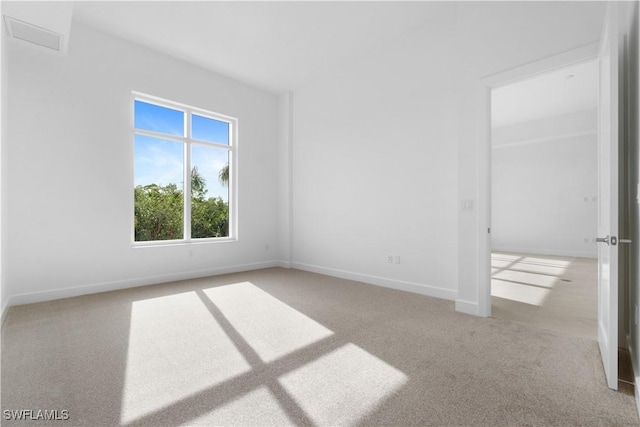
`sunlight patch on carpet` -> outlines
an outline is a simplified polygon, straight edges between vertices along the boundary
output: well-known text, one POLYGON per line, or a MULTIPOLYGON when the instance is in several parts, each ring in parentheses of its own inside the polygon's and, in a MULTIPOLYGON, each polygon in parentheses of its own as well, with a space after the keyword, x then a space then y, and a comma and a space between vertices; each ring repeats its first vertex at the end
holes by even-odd
POLYGON ((273 426, 294 424, 281 407, 279 403, 272 393, 265 385, 231 401, 230 402, 196 418, 185 424, 190 426, 233 425, 253 425, 257 426, 262 425, 269 425, 273 426), (251 407, 251 411, 246 409, 251 407))
POLYGON ((204 290, 206 295, 257 354, 263 362, 269 362, 328 337, 334 335, 332 331, 257 287, 248 281, 234 284, 212 288, 204 290))
POLYGON ((125 424, 145 415, 162 409, 188 396, 250 370, 250 366, 227 335, 212 316, 195 292, 188 292, 132 302, 129 342, 121 416, 121 422, 125 424))
POLYGON ((408 378, 405 374, 359 347, 350 343, 279 378, 279 382, 316 425, 342 425, 355 424, 398 390, 407 382, 408 378))

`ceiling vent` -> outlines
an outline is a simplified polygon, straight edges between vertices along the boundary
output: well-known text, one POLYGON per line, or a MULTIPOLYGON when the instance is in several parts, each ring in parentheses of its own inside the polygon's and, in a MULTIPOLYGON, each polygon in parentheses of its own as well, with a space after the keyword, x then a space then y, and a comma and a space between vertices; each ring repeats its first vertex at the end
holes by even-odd
POLYGON ((5 15, 5 22, 7 26, 8 32, 11 38, 34 44, 51 51, 60 53, 62 45, 62 35, 46 29, 5 15))

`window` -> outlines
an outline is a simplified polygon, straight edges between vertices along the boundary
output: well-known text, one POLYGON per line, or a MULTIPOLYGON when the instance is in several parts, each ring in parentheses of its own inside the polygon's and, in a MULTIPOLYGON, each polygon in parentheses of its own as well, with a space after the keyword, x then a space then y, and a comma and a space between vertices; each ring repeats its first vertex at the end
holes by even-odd
POLYGON ((187 242, 206 239, 234 238, 233 167, 237 121, 233 118, 187 106, 146 96, 135 94, 133 102, 134 116, 134 242, 187 242))

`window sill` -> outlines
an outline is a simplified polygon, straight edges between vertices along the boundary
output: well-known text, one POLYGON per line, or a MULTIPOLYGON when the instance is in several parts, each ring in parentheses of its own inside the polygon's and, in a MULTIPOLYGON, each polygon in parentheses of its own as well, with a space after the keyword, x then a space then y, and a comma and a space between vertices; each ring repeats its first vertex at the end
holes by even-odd
POLYGON ((133 242, 131 247, 135 249, 140 248, 164 247, 175 246, 180 246, 201 245, 210 244, 227 243, 236 242, 239 240, 236 238, 215 238, 197 239, 189 240, 151 241, 133 242))

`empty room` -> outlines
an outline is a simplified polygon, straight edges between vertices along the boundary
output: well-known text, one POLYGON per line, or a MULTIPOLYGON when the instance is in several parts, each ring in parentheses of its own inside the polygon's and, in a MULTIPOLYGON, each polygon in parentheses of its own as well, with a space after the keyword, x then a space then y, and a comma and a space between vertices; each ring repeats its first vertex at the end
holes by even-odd
MULTIPOLYGON (((640 358, 640 266, 638 111, 639 2, 460 2, 456 1, 298 2, 137 1, 21 2, 2 1, 0 190, 1 424, 10 426, 339 425, 638 425, 640 358), (568 276, 559 277, 549 289, 535 282, 525 292, 546 292, 534 305, 521 301, 495 304, 496 251, 507 267, 530 248, 536 273, 548 276, 561 260, 588 257, 593 287, 588 335, 529 321, 568 276), (506 138, 515 121, 496 128, 495 93, 513 83, 555 72, 578 77, 581 64, 591 64, 592 85, 589 108, 557 114, 552 103, 526 128, 546 142, 525 144, 506 138), (572 238, 573 252, 552 254, 524 245, 514 218, 548 225, 572 238), (535 171, 548 190, 499 205, 501 188, 515 189, 531 163, 554 164, 562 157, 560 169, 535 171), (549 139, 541 117, 557 116, 556 129, 580 122, 586 110, 590 125, 549 139), (583 159, 591 167, 588 179, 564 180, 563 170, 581 169, 583 159), (563 153, 518 152, 521 164, 507 154, 549 143, 563 153), (525 203, 551 194, 559 204, 532 211, 525 203), (587 137, 589 158, 573 147, 587 137), (541 255, 556 257, 554 262, 540 262, 541 255)), ((563 295, 568 312, 580 312, 580 295, 563 295)), ((517 95, 503 112, 507 117, 529 101, 517 95)), ((501 283, 523 284, 509 275, 501 283)))
POLYGON ((598 97, 598 61, 591 60, 560 68, 496 88, 492 95, 492 316, 533 324, 597 340, 597 221, 598 161, 597 157, 598 97))

